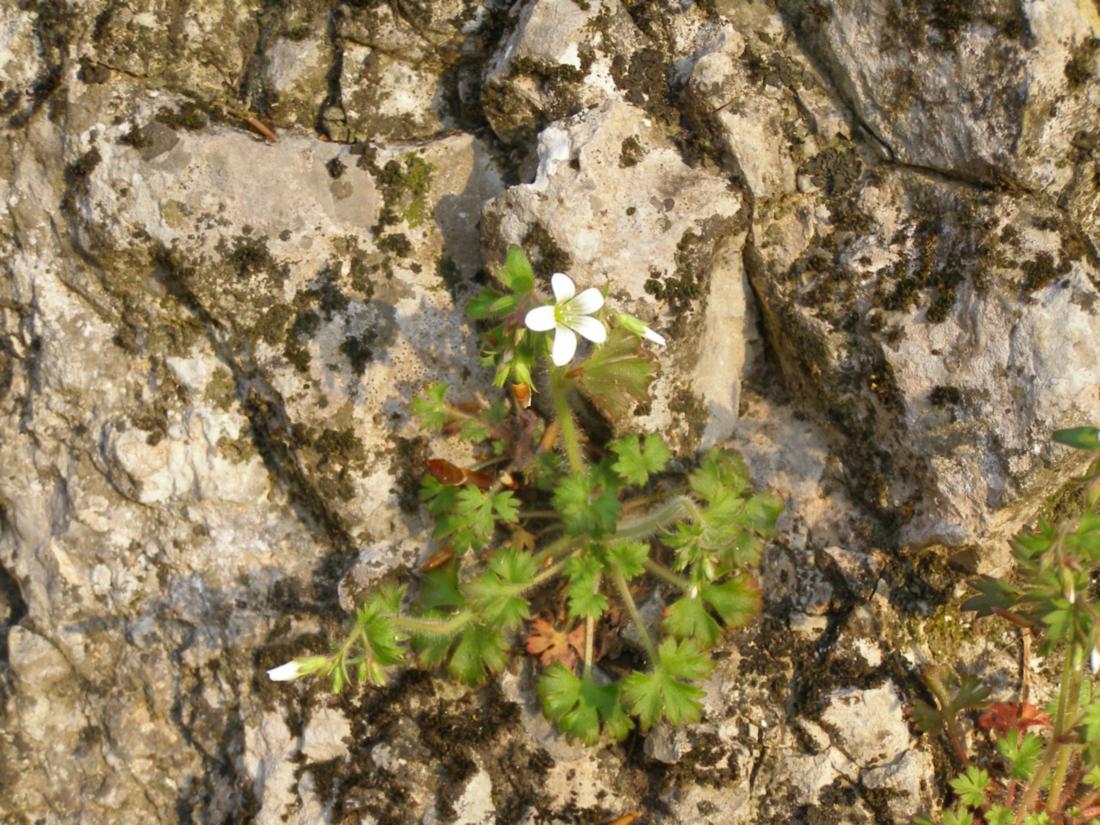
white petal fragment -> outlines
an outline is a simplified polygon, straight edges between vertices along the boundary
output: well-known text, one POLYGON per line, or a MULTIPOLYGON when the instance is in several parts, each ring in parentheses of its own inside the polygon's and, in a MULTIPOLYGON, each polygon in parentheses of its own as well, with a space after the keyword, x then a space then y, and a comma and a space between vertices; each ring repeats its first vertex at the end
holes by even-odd
POLYGON ((569 328, 557 327, 552 347, 551 357, 554 364, 559 367, 564 366, 570 362, 575 354, 577 346, 577 337, 569 328))
POLYGON ((556 303, 560 304, 573 298, 576 292, 575 284, 568 275, 560 273, 553 273, 551 277, 551 285, 556 303))
POLYGON ((647 327, 642 335, 644 339, 661 346, 665 346, 667 342, 663 336, 647 327))
POLYGON ((555 324, 555 307, 552 305, 545 305, 536 308, 529 311, 525 317, 525 325, 533 331, 542 332, 548 331, 554 328, 555 324))
POLYGON ((568 319, 567 323, 568 327, 578 334, 590 341, 597 344, 601 344, 605 342, 607 338, 607 332, 603 323, 597 319, 586 315, 582 315, 568 319))
POLYGON ((296 661, 292 661, 267 671, 267 675, 271 681, 292 681, 298 678, 301 674, 299 666, 296 661))
POLYGON ((597 288, 588 288, 572 299, 569 303, 568 310, 570 314, 577 315, 590 315, 596 312, 604 305, 604 299, 603 295, 597 288))

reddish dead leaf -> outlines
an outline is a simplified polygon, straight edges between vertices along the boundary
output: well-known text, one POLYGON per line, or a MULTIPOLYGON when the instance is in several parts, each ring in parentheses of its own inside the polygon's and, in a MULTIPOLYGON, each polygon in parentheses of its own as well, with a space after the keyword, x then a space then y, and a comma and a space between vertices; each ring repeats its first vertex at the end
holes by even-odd
POLYGON ((531 389, 529 385, 525 383, 513 383, 511 386, 511 391, 514 399, 518 407, 522 409, 526 409, 530 407, 531 403, 531 389))
POLYGON ((438 481, 443 484, 451 486, 462 484, 465 478, 465 473, 463 470, 447 460, 438 458, 432 458, 427 461, 427 467, 432 476, 438 481))
POLYGON ((636 821, 641 815, 636 812, 630 812, 607 822, 606 825, 630 825, 636 821))
POLYGON ((528 653, 539 656, 542 665, 547 666, 557 661, 571 667, 577 659, 577 655, 583 653, 584 637, 584 626, 580 625, 568 634, 559 630, 543 619, 534 619, 526 643, 528 653))
POLYGON ((1004 733, 1014 730, 1024 732, 1031 726, 1042 727, 1051 727, 1052 722, 1049 716, 1030 703, 1003 702, 992 703, 979 719, 979 724, 982 728, 991 729, 999 733, 1004 733))
POLYGON ((450 562, 454 555, 451 545, 445 545, 430 556, 419 566, 419 572, 424 573, 434 570, 443 566, 450 562))
POLYGON ((492 479, 487 475, 477 471, 463 469, 444 459, 432 458, 426 462, 430 474, 440 483, 450 486, 456 486, 471 482, 483 490, 488 490, 492 485, 492 479))

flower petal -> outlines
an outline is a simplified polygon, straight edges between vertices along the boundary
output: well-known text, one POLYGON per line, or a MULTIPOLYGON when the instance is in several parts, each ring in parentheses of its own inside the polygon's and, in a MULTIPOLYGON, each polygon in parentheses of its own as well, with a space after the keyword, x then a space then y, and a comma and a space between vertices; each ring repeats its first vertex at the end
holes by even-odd
POLYGON ((273 681, 291 681, 297 679, 301 674, 300 667, 296 661, 292 661, 266 671, 269 679, 273 681))
POLYGON ((607 338, 607 332, 603 323, 599 320, 590 316, 584 315, 569 318, 566 323, 568 327, 578 334, 590 341, 597 344, 601 344, 605 342, 607 338))
POLYGON ((551 357, 554 364, 559 367, 564 366, 570 362, 575 354, 577 346, 577 337, 570 329, 563 327, 558 327, 555 333, 552 349, 551 357))
POLYGON ((644 339, 661 346, 665 346, 667 342, 664 337, 650 328, 646 327, 642 336, 644 339))
POLYGON ((525 317, 525 325, 533 331, 542 332, 548 331, 554 328, 555 324, 555 307, 552 305, 545 305, 536 308, 529 311, 525 317))
POLYGON ((604 305, 604 298, 602 293, 598 289, 590 287, 569 301, 567 311, 570 315, 590 315, 599 310, 604 305))
POLYGON ((553 273, 551 277, 551 285, 556 303, 560 304, 573 298, 576 292, 574 283, 568 275, 560 273, 553 273))

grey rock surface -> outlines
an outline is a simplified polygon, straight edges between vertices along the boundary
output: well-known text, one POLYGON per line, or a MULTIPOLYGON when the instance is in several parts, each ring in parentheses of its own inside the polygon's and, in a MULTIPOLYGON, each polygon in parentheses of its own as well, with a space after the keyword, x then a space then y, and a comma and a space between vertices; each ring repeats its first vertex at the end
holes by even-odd
POLYGON ((660 354, 662 368, 653 390, 649 412, 629 416, 630 425, 663 432, 674 450, 685 455, 730 435, 737 418, 740 377, 755 330, 747 298, 741 258, 747 230, 743 198, 721 177, 689 166, 643 110, 626 103, 610 101, 544 130, 539 137, 539 166, 534 182, 511 187, 487 205, 482 225, 488 248, 502 250, 511 242, 531 247, 544 278, 556 269, 568 269, 581 283, 608 287, 610 297, 624 311, 635 315, 666 336, 670 343, 660 354))
POLYGON ((1100 80, 1100 15, 1091 3, 1063 0, 934 5, 900 0, 803 4, 781 0, 447 0, 231 2, 224 0, 75 0, 8 4, 0 10, 0 781, 0 821, 18 823, 562 823, 610 821, 631 811, 668 823, 905 822, 942 801, 943 744, 906 724, 923 663, 956 660, 1008 697, 1016 679, 1015 637, 958 612, 964 585, 956 551, 970 551, 978 567, 1003 568, 1004 536, 1028 519, 1077 468, 1048 442, 1053 427, 1100 421, 1100 80), (778 491, 788 505, 761 569, 765 614, 721 646, 699 724, 587 749, 564 739, 538 712, 533 664, 518 652, 503 675, 476 691, 418 671, 396 673, 389 687, 330 697, 321 684, 271 684, 264 670, 332 643, 362 589, 435 551, 416 491, 426 457, 464 458, 462 444, 418 431, 406 404, 428 382, 445 378, 466 399, 491 393, 463 307, 512 241, 528 247, 541 280, 562 268, 667 335, 656 402, 616 425, 666 432, 686 467, 702 444, 725 443, 746 455, 755 483, 778 491))

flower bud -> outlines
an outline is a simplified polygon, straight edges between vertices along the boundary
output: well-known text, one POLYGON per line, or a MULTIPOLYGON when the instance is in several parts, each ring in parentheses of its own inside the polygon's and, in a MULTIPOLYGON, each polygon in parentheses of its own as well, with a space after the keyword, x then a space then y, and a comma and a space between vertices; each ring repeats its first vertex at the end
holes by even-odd
POLYGON ((656 344, 663 346, 667 343, 665 338, 651 329, 651 328, 638 318, 625 314, 619 314, 617 318, 620 325, 629 332, 637 336, 656 344))
POLYGON ((323 656, 308 656, 296 659, 267 671, 268 678, 274 681, 292 681, 319 671, 329 662, 328 658, 323 656))

